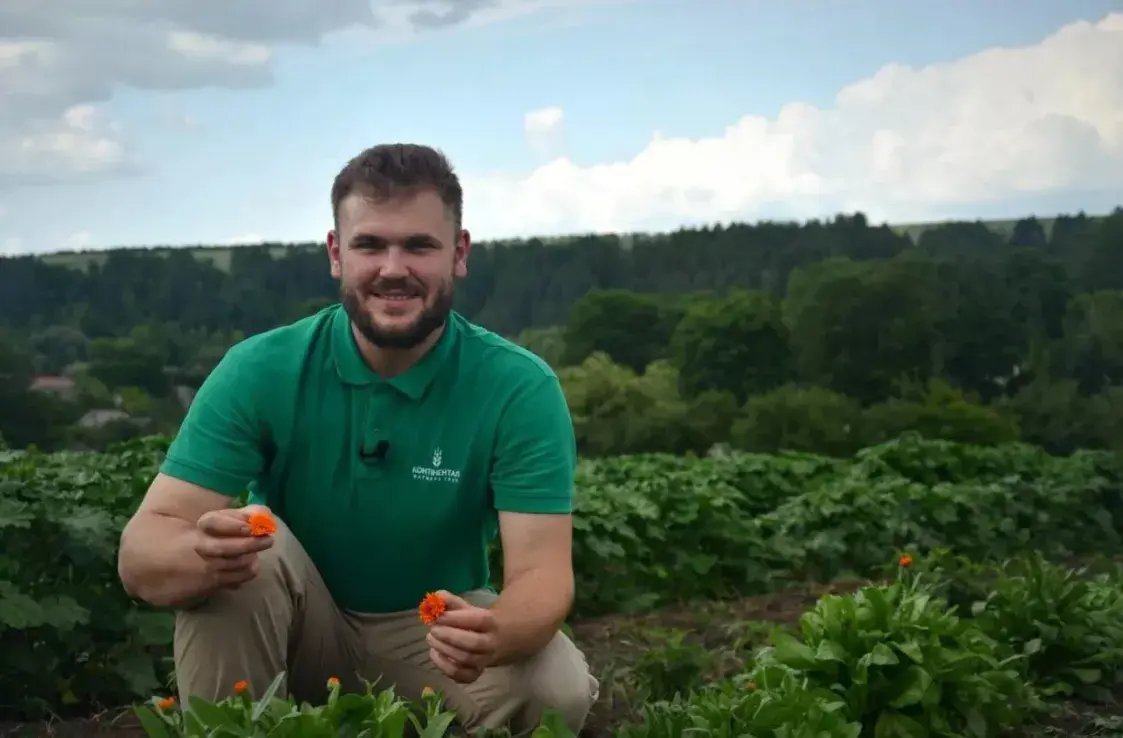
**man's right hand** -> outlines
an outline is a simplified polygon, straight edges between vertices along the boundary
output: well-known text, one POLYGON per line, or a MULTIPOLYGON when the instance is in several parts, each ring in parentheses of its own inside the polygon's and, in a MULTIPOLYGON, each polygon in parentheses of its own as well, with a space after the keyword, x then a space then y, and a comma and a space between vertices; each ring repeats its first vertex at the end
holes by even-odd
POLYGON ((196 527, 198 533, 195 544, 195 551, 204 561, 209 578, 216 589, 234 589, 251 580, 257 575, 259 568, 258 554, 274 545, 273 535, 251 536, 247 518, 256 511, 271 514, 264 506, 252 505, 237 509, 221 509, 208 512, 199 517, 196 527))

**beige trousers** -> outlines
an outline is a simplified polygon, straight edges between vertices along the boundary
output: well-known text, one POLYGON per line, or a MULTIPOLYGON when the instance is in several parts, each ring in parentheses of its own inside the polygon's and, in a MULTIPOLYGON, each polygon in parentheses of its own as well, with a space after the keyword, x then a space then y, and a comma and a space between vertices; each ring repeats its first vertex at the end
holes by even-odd
MULTIPOLYGON (((427 629, 414 610, 384 614, 362 614, 338 608, 304 548, 280 521, 273 547, 261 555, 259 576, 236 590, 223 590, 196 607, 177 612, 174 641, 174 660, 181 705, 187 705, 190 694, 214 701, 230 695, 237 680, 248 680, 252 695, 260 695, 280 672, 288 674, 279 695, 320 705, 327 696, 326 680, 338 676, 345 691, 364 691, 362 680, 377 681, 376 690, 393 686, 398 695, 416 701, 426 686, 442 693, 462 729, 509 727, 514 736, 527 735, 538 724, 544 709, 556 709, 573 732, 579 732, 600 689, 581 651, 561 632, 540 652, 520 663, 487 669, 475 682, 463 686, 449 679, 432 664, 428 656, 427 629)), ((477 606, 489 606, 497 596, 484 590, 460 594, 477 606)))

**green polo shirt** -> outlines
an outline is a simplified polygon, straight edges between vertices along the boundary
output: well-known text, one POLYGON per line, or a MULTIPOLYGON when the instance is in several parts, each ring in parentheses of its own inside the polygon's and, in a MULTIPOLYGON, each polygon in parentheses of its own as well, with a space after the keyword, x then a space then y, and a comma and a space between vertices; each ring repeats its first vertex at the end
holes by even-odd
POLYGON ((232 347, 199 389, 160 469, 163 473, 233 497, 248 488, 252 501, 268 505, 289 527, 307 551, 340 607, 362 612, 389 612, 415 608, 426 592, 442 588, 455 592, 488 586, 488 548, 497 531, 497 511, 546 514, 571 513, 576 448, 572 422, 560 384, 548 364, 530 352, 452 312, 440 340, 413 368, 395 378, 383 379, 369 369, 358 351, 347 314, 338 304, 297 322, 249 338, 232 347))

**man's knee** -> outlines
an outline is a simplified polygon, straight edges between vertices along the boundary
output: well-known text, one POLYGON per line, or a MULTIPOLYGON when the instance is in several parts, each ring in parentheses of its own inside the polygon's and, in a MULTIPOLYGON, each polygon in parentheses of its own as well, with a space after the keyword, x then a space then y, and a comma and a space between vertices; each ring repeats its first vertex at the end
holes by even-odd
POLYGON ((580 731, 599 695, 599 683, 591 673, 584 657, 576 645, 560 633, 530 664, 532 671, 525 683, 530 711, 539 721, 547 710, 556 711, 568 727, 575 732, 580 731))
POLYGON ((581 730, 599 694, 599 684, 591 674, 583 656, 573 643, 562 634, 558 634, 542 651, 521 663, 487 670, 479 681, 465 687, 450 684, 449 704, 457 713, 458 721, 464 729, 509 727, 515 736, 529 736, 541 722, 547 711, 557 712, 566 726, 576 733, 581 730))
POLYGON ((275 535, 274 545, 258 554, 258 571, 252 579, 235 588, 223 589, 213 593, 195 606, 181 612, 180 615, 189 618, 193 615, 221 611, 225 613, 244 612, 248 615, 260 614, 261 607, 288 609, 284 604, 293 600, 300 586, 299 563, 302 557, 307 558, 299 543, 288 529, 278 521, 278 528, 275 535))
POLYGON ((259 571, 253 579, 236 588, 217 591, 195 606, 177 611, 173 648, 175 665, 183 702, 191 693, 214 700, 228 693, 235 680, 249 680, 255 694, 260 694, 278 673, 289 670, 288 653, 297 614, 306 609, 300 604, 305 586, 299 575, 299 557, 304 551, 294 551, 293 546, 299 546, 288 530, 279 526, 274 546, 259 554, 259 571))
POLYGON ((544 681, 542 687, 533 691, 528 697, 538 721, 542 719, 547 711, 556 711, 564 723, 575 733, 581 730, 598 696, 598 685, 596 679, 586 670, 580 675, 569 675, 565 678, 544 681))

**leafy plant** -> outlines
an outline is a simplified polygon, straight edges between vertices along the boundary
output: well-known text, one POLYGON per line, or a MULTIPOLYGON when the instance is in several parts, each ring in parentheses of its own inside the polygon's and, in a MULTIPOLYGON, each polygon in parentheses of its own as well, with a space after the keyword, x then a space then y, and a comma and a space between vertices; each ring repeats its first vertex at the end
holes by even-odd
MULTIPOLYGON (((455 713, 444 708, 442 696, 427 689, 419 706, 397 697, 392 687, 376 692, 374 683, 367 682, 365 693, 341 693, 338 679, 329 679, 327 686, 327 699, 323 705, 298 704, 275 696, 285 675, 282 671, 274 680, 259 700, 254 700, 244 691, 237 691, 217 702, 191 697, 187 710, 176 709, 174 698, 152 698, 146 706, 137 706, 136 711, 147 737, 154 738, 253 738, 266 735, 281 738, 398 738, 414 734, 419 738, 440 738, 448 734, 454 725, 455 713)), ((541 724, 532 734, 532 738, 575 738, 555 711, 547 711, 541 724)), ((490 736, 509 735, 509 731, 487 731, 476 733, 490 736)))
POLYGON ((689 696, 678 695, 672 700, 654 702, 644 706, 641 721, 624 726, 614 734, 619 738, 675 738, 692 735, 732 738, 742 736, 765 738, 858 738, 862 725, 846 717, 844 703, 836 694, 813 685, 796 671, 780 666, 758 669, 751 680, 744 677, 712 686, 689 696))
POLYGON ((1028 676, 1047 694, 1078 694, 1086 698, 1111 700, 1111 686, 1119 681, 1123 664, 1123 591, 1118 582, 1087 579, 1082 571, 1069 569, 1047 562, 1039 555, 1027 555, 1008 562, 1002 568, 1002 574, 992 583, 990 594, 972 608, 980 627, 1012 652, 1026 654, 1028 676))
POLYGON ((649 629, 645 634, 645 641, 650 644, 642 653, 631 669, 643 700, 654 700, 671 699, 677 694, 686 695, 701 688, 720 660, 720 655, 695 642, 688 641, 689 633, 680 630, 649 629))
POLYGON ((806 675, 809 684, 833 692, 843 700, 847 716, 862 724, 862 736, 991 736, 1002 728, 1019 725, 1033 701, 1020 669, 1018 656, 1004 657, 997 644, 971 622, 961 619, 926 587, 920 576, 909 582, 862 589, 850 596, 825 596, 801 618, 802 640, 781 631, 775 634, 773 646, 761 650, 754 678, 778 664, 806 675))
POLYGON ((123 445, 106 454, 6 452, 0 460, 0 649, 4 656, 0 672, 0 694, 25 696, 15 707, 17 716, 85 712, 98 705, 119 705, 157 689, 166 670, 165 658, 170 654, 173 615, 137 605, 126 596, 117 579, 116 552, 121 528, 140 499, 166 447, 159 438, 123 445))

